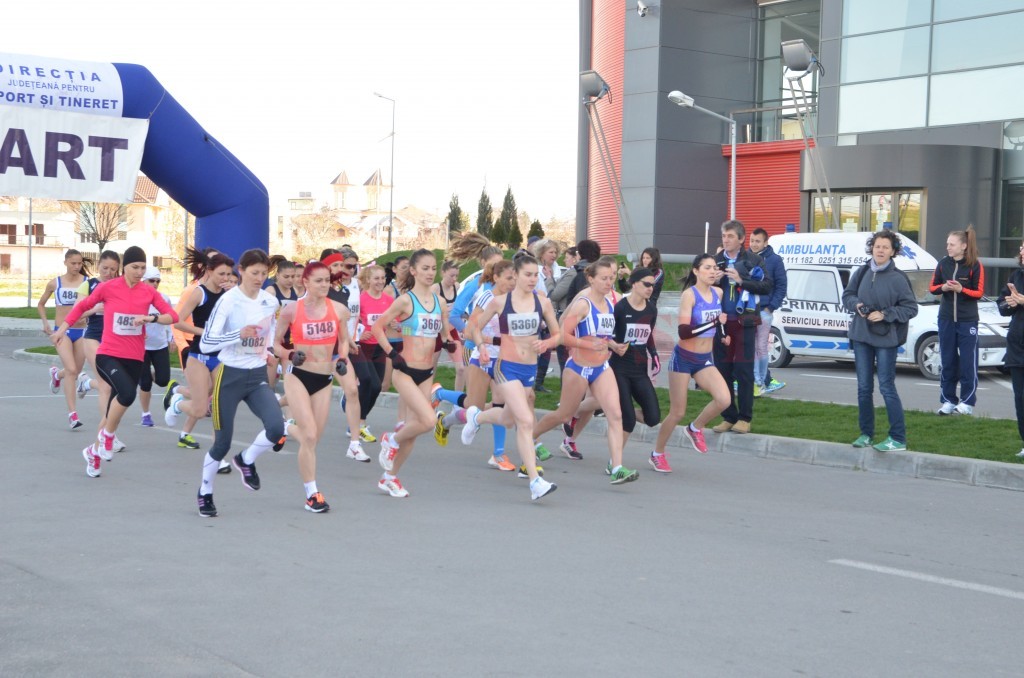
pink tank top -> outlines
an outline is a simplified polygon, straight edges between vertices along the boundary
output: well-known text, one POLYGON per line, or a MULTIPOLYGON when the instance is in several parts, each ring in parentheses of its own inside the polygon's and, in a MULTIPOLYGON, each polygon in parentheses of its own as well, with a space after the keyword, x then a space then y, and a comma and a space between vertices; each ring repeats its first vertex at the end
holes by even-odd
MULTIPOLYGON (((359 321, 369 331, 372 326, 381 315, 383 315, 394 302, 394 298, 386 294, 382 294, 379 299, 374 299, 367 291, 362 291, 360 296, 359 321)), ((377 340, 371 336, 360 343, 377 344, 377 340)))

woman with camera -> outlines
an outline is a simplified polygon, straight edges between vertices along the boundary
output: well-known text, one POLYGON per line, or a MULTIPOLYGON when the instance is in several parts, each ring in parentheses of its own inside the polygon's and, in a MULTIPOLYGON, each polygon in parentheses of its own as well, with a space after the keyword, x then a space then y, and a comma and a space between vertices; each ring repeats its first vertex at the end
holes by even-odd
POLYGON ((902 248, 899 237, 891 230, 882 230, 872 235, 867 242, 868 261, 853 273, 843 295, 843 306, 853 314, 848 333, 855 360, 858 388, 859 425, 861 435, 851 444, 859 448, 870 446, 881 452, 907 449, 903 407, 895 386, 895 369, 898 349, 906 339, 907 323, 918 314, 918 306, 909 279, 892 261, 902 248), (876 364, 880 391, 885 403, 889 424, 888 437, 873 445, 875 429, 873 395, 876 364))

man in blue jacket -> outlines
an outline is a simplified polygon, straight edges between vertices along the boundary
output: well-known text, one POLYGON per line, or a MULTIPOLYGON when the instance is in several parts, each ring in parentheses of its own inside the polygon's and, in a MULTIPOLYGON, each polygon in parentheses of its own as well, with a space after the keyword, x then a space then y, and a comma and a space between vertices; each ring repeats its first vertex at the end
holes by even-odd
POLYGON ((721 288, 722 311, 727 317, 725 332, 730 339, 727 345, 717 333, 714 344, 714 362, 727 384, 738 383, 733 403, 722 412, 723 422, 712 429, 717 432, 749 433, 753 414, 753 389, 754 383, 753 366, 756 340, 756 328, 760 324, 759 297, 770 297, 773 289, 772 280, 765 270, 762 258, 742 245, 746 236, 744 224, 732 219, 721 224, 722 250, 714 257, 720 271, 716 285, 721 288))
POLYGON ((754 396, 771 393, 785 387, 785 383, 771 377, 769 369, 769 356, 770 334, 774 311, 780 307, 787 294, 787 276, 784 262, 768 243, 768 232, 762 228, 755 228, 750 237, 750 249, 763 259, 766 273, 774 284, 771 295, 761 297, 760 304, 761 325, 757 327, 754 372, 754 396))

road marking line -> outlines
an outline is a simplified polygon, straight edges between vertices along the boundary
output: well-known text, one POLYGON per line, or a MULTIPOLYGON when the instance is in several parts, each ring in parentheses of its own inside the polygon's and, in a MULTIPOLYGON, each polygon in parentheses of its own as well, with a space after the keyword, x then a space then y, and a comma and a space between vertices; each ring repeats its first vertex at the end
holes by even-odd
POLYGON ((1024 600, 1024 593, 1008 589, 1000 588, 977 583, 941 577, 913 571, 894 568, 857 561, 841 559, 827 561, 830 563, 863 570, 907 578, 925 582, 937 584, 1019 600, 1024 600))
POLYGON ((48 395, 28 395, 6 396, 0 396, 0 399, 10 399, 33 398, 52 398, 63 397, 63 394, 52 394, 48 395))
POLYGON ((853 377, 833 375, 815 374, 801 373, 800 376, 812 377, 821 378, 827 378, 848 380, 852 380, 856 381, 857 377, 853 377))

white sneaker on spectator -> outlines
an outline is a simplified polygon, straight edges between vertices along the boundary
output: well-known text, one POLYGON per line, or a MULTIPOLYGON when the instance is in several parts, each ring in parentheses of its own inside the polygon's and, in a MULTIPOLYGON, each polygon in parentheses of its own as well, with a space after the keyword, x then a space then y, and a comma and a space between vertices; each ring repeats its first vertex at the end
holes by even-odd
POLYGON ((936 410, 936 414, 941 415, 952 415, 956 410, 956 406, 952 403, 948 402, 944 402, 938 410, 936 410))
POLYGON ((955 409, 957 414, 969 416, 973 414, 973 407, 962 402, 957 405, 955 409))

